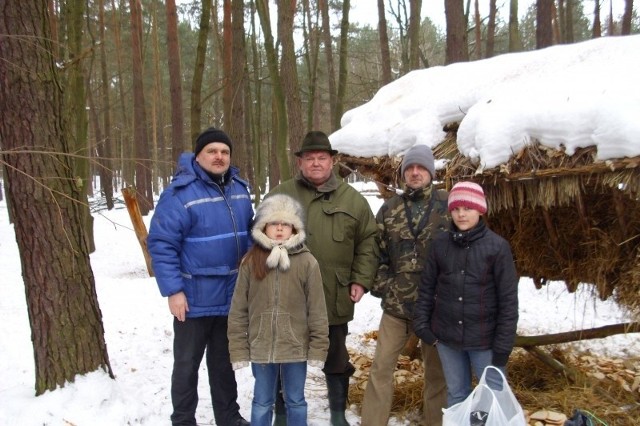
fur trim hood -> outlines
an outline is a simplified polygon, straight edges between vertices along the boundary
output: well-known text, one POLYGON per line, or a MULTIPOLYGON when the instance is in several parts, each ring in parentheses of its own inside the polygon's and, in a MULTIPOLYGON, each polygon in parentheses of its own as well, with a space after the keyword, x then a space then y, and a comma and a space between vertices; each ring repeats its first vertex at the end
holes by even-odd
POLYGON ((303 208, 298 202, 289 196, 282 194, 278 194, 267 197, 263 200, 257 208, 253 227, 251 232, 254 242, 271 252, 267 259, 267 266, 272 269, 278 267, 282 270, 288 270, 290 265, 289 252, 303 244, 306 238, 303 220, 303 208), (278 221, 289 223, 293 225, 293 233, 290 238, 284 241, 277 241, 270 238, 264 233, 267 223, 278 221))

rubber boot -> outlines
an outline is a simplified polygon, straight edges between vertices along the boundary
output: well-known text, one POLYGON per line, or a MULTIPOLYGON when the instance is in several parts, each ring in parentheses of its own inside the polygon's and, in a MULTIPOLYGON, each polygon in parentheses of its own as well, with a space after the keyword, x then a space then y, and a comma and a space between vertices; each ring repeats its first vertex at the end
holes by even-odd
POLYGON ((282 392, 280 383, 278 387, 276 395, 275 410, 275 417, 274 426, 287 426, 286 409, 282 392))
POLYGON ((349 379, 349 375, 339 374, 325 374, 326 379, 330 412, 330 421, 332 426, 350 426, 345 417, 345 413, 347 402, 349 379))

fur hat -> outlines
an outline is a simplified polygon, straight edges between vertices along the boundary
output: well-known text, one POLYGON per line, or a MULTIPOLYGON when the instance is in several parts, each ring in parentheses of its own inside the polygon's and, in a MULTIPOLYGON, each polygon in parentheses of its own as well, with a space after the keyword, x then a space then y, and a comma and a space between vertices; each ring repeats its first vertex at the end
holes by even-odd
POLYGON ((434 157, 432 151, 428 146, 421 144, 415 145, 408 150, 404 155, 401 167, 401 176, 404 180, 404 173, 407 167, 412 164, 416 164, 425 168, 430 174, 432 181, 435 177, 435 170, 434 157))
POLYGON ((485 196, 482 187, 476 183, 464 181, 465 182, 459 182, 455 184, 449 193, 448 200, 448 210, 450 212, 457 207, 462 206, 476 210, 482 214, 487 213, 487 205, 485 196))
POLYGON ((312 151, 325 151, 329 152, 331 156, 337 155, 338 151, 333 149, 329 140, 328 136, 324 133, 320 131, 311 131, 306 134, 304 139, 300 150, 294 153, 299 157, 305 152, 312 151))
POLYGON ((303 222, 304 212, 302 206, 295 200, 289 196, 282 194, 276 194, 266 198, 259 204, 257 208, 253 227, 251 232, 254 242, 271 252, 267 259, 267 266, 272 269, 278 267, 282 270, 287 270, 290 265, 288 254, 288 249, 292 249, 300 245, 305 241, 306 235, 303 222), (291 237, 285 241, 277 241, 270 238, 264 233, 266 227, 269 222, 277 222, 279 221, 289 223, 293 225, 293 233, 291 237))
POLYGON ((204 147, 210 143, 217 142, 226 144, 229 148, 230 152, 232 152, 232 143, 228 135, 223 131, 214 127, 210 127, 204 131, 197 137, 194 148, 194 154, 197 156, 204 147))

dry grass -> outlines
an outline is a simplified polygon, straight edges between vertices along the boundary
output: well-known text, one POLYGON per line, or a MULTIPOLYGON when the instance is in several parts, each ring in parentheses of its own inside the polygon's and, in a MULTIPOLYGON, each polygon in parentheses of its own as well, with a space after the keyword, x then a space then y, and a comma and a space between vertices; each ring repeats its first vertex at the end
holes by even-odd
MULTIPOLYGON (((616 382, 607 380, 597 381, 586 379, 584 384, 573 384, 564 376, 552 370, 537 359, 521 349, 516 349, 510 359, 508 368, 509 382, 518 400, 524 409, 532 413, 542 409, 563 413, 569 418, 577 408, 591 413, 608 426, 636 426, 640 424, 640 395, 639 391, 629 392, 621 388, 616 382)), ((422 371, 412 366, 414 378, 396 384, 392 408, 392 416, 402 419, 408 419, 413 425, 421 406, 422 396, 422 371)), ((352 380, 349 393, 350 403, 356 405, 360 410, 371 360, 361 355, 351 354, 359 371, 352 380)), ((552 355, 562 362, 568 362, 567 356, 557 349, 552 355)), ((400 368, 412 363, 404 359, 400 364, 400 368)), ((586 374, 579 364, 573 366, 586 374)), ((579 358, 571 357, 573 361, 579 358)))

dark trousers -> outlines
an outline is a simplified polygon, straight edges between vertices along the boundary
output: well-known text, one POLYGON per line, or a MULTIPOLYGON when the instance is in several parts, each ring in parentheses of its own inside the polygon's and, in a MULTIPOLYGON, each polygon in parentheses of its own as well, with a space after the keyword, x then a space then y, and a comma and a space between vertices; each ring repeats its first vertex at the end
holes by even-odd
POLYGON ((354 373, 355 368, 350 362, 350 360, 346 345, 346 338, 348 334, 348 323, 333 325, 329 325, 329 345, 327 358, 323 370, 324 374, 333 374, 350 376, 354 373))
POLYGON ((211 397, 216 424, 220 426, 233 426, 240 417, 237 401, 237 385, 230 361, 227 334, 227 316, 210 316, 212 317, 188 318, 183 323, 174 318, 174 343, 173 347, 174 357, 174 363, 171 384, 171 393, 173 408, 171 419, 173 426, 196 426, 195 413, 198 402, 198 371, 205 352, 211 397))

